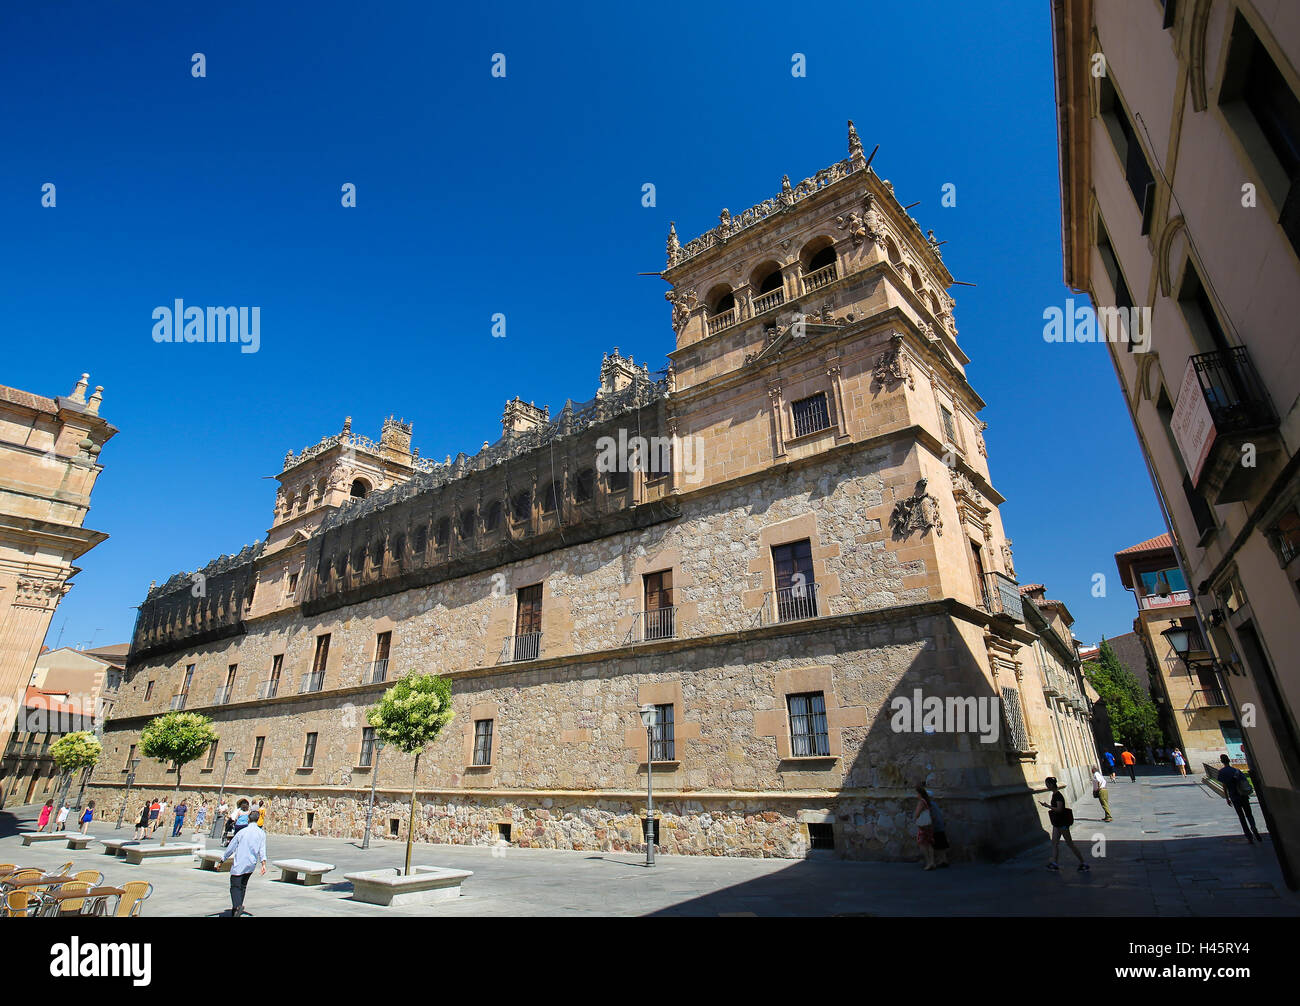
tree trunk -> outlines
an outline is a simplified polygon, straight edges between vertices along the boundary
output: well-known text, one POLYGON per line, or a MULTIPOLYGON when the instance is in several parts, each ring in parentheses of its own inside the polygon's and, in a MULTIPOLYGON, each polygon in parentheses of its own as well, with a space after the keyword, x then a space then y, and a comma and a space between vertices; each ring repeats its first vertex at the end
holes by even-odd
POLYGON ((90 776, 93 772, 95 766, 91 765, 87 769, 83 769, 83 773, 79 793, 77 805, 77 810, 80 811, 84 808, 84 792, 90 776))
POLYGON ((411 803, 408 825, 408 838, 405 861, 405 875, 409 876, 411 872, 411 865, 414 827, 416 812, 416 783, 420 753, 416 752, 413 771, 411 803))
MULTIPOLYGON (((181 787, 181 777, 183 766, 178 762, 176 762, 177 780, 173 795, 172 809, 173 813, 173 821, 175 817, 175 809, 179 802, 179 798, 181 787)), ((165 846, 167 837, 166 822, 161 820, 158 823, 162 833, 160 844, 165 846)))

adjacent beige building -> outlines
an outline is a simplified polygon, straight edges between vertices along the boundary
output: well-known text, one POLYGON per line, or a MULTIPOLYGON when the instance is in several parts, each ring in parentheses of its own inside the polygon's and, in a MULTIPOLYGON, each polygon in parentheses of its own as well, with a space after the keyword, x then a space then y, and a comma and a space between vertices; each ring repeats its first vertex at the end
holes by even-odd
POLYGON ((55 608, 72 585, 71 578, 80 570, 73 563, 108 536, 85 526, 92 491, 102 468, 97 460, 104 443, 118 431, 98 415, 103 389, 96 387, 87 399, 88 375, 83 374, 69 395, 49 398, 0 385, 0 699, 5 703, 0 718, 0 751, 6 748, 55 608))
MULTIPOLYGON (((192 803, 226 792, 269 799, 271 831, 360 836, 372 781, 377 782, 376 834, 401 833, 408 813, 411 759, 376 746, 363 716, 396 676, 433 671, 452 679, 456 719, 419 764, 419 840, 597 850, 636 849, 643 842, 647 764, 653 762, 660 847, 675 853, 794 857, 818 848, 861 859, 915 856, 912 786, 925 780, 940 797, 961 855, 1002 856, 1042 837, 1036 796, 1047 773, 1084 793, 1077 705, 1068 728, 1057 696, 1046 697, 1000 514, 979 413, 984 404, 967 380, 943 258, 868 164, 850 123, 849 157, 719 223, 685 244, 671 228, 665 271, 674 340, 663 380, 616 350, 602 359, 594 397, 555 410, 511 397, 495 442, 438 463, 417 456, 409 424, 390 418, 376 441, 344 428, 285 458, 267 538, 151 588, 140 609, 125 681, 104 737, 108 767, 92 784, 108 805, 118 800, 144 724, 169 708, 212 715, 221 741, 185 775, 192 803), (656 705, 660 723, 649 740, 638 712, 656 705)), ((145 763, 137 785, 170 788, 164 765, 145 763)), ((1069 665, 1068 629, 1049 643, 1069 665)))
POLYGON ((1295 3, 1198 0, 1054 0, 1053 9, 1066 281, 1100 308, 1124 308, 1125 324, 1110 310, 1106 326, 1110 354, 1172 533, 1189 595, 1225 687, 1232 720, 1240 724, 1255 787, 1289 883, 1300 877, 1300 679, 1293 656, 1300 651, 1300 344, 1293 330, 1300 306, 1300 12, 1295 3))

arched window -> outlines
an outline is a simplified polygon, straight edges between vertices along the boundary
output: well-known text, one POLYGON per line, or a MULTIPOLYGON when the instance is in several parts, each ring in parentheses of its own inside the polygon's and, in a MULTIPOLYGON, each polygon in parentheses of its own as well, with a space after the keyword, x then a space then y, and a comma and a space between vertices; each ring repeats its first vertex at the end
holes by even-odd
POLYGON ((435 543, 440 548, 446 546, 450 537, 451 522, 449 517, 444 517, 439 519, 435 527, 435 543))
POLYGON ((886 237, 884 241, 885 249, 889 261, 896 266, 901 266, 902 262, 901 254, 897 246, 891 238, 886 237))
POLYGON ((735 305, 734 295, 730 287, 723 284, 713 288, 706 299, 710 314, 716 316, 732 309, 735 305))
POLYGON ((490 505, 484 523, 485 531, 490 532, 494 532, 500 527, 503 514, 503 503, 499 500, 495 500, 490 505))
POLYGON ((391 554, 393 558, 399 565, 404 563, 405 559, 405 537, 399 533, 392 540, 390 546, 391 554))
POLYGON ((516 521, 526 521, 531 518, 532 498, 529 490, 522 490, 514 496, 512 503, 512 510, 513 516, 516 521))
POLYGON ((334 557, 334 567, 336 576, 342 579, 346 571, 348 556, 345 550, 334 557))
POLYGON ((561 487, 559 481, 552 481, 547 487, 544 496, 543 510, 547 513, 552 513, 557 510, 559 497, 561 493, 561 487))
POLYGON ((384 553, 384 546, 382 538, 377 538, 372 542, 371 549, 371 563, 377 567, 382 565, 384 553))
POLYGON ((751 287, 757 297, 783 287, 783 279, 780 267, 775 261, 768 261, 758 266, 751 274, 751 287))
POLYGON ((354 572, 360 572, 364 570, 365 558, 366 552, 364 546, 356 548, 352 556, 352 568, 354 572))
POLYGON ((574 483, 574 501, 580 504, 588 502, 593 498, 595 472, 591 469, 587 469, 578 474, 574 483))
POLYGON ((628 489, 631 482, 630 477, 630 473, 626 471, 614 471, 609 474, 609 487, 611 492, 621 492, 628 489))
POLYGON ((426 525, 422 525, 415 530, 413 550, 417 558, 422 558, 427 550, 428 540, 428 529, 426 525))
POLYGON ((828 244, 820 250, 815 252, 808 261, 807 268, 807 272, 815 272, 827 266, 835 264, 836 260, 836 254, 833 246, 828 244))
POLYGON ((467 508, 461 511, 459 519, 459 532, 462 540, 468 540, 474 537, 476 525, 476 513, 474 508, 467 508))
POLYGON ((368 495, 370 489, 370 485, 365 479, 357 478, 352 482, 350 490, 350 497, 359 499, 364 498, 368 495))
POLYGON ((922 283, 920 275, 914 267, 909 267, 910 282, 914 290, 921 291, 922 289, 922 283))

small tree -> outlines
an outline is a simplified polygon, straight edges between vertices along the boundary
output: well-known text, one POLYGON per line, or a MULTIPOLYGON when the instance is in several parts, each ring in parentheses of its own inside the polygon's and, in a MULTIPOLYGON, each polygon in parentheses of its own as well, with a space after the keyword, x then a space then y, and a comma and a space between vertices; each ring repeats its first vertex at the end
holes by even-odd
POLYGON ((1132 750, 1140 750, 1148 744, 1157 742, 1160 737, 1159 714, 1149 694, 1144 692, 1138 679, 1118 658, 1108 641, 1103 639, 1100 645, 1099 660, 1083 664, 1084 674, 1096 690, 1105 706, 1114 736, 1132 750))
MULTIPOLYGON (((52 744, 49 753, 55 764, 64 776, 64 784, 60 801, 60 808, 65 806, 73 775, 78 771, 92 768, 97 764, 102 752, 102 744, 94 734, 88 731, 77 731, 64 735, 52 744)), ((83 778, 82 791, 83 796, 85 783, 83 778)))
POLYGON ((425 747, 434 741, 454 715, 451 706, 451 683, 438 675, 407 675, 396 682, 367 713, 367 721, 374 729, 378 739, 414 756, 410 816, 404 874, 410 875, 416 808, 416 782, 420 757, 425 747))
MULTIPOLYGON (((209 717, 197 713, 185 712, 170 712, 152 719, 141 732, 140 748, 144 756, 171 764, 176 770, 176 784, 172 806, 174 815, 180 792, 183 766, 201 756, 219 738, 209 717)), ((161 844, 165 844, 167 829, 163 828, 161 844)))

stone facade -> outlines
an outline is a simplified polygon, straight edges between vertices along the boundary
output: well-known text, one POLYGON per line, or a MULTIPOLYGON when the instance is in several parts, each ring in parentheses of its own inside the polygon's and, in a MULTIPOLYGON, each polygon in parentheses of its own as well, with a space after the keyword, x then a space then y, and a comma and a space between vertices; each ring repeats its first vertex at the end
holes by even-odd
MULTIPOLYGON (((211 714, 221 738, 215 751, 182 773, 192 799, 212 800, 218 790, 270 800, 270 830, 358 836, 376 771, 375 834, 406 826, 412 761, 368 745, 363 714, 397 675, 435 671, 451 679, 456 719, 418 763, 421 840, 617 850, 640 846, 649 749, 638 711, 646 703, 672 710, 672 732, 656 737, 653 772, 661 846, 671 852, 792 857, 821 847, 862 859, 912 856, 911 787, 924 780, 940 797, 963 855, 1001 856, 1035 839, 1042 768, 1079 760, 1056 746, 1037 673, 988 465, 979 398, 966 381, 939 253, 853 148, 848 162, 779 196, 779 205, 730 217, 706 240, 668 246, 675 345, 664 381, 616 351, 603 360, 596 397, 555 411, 510 399, 497 442, 438 464, 412 454, 408 426, 378 443, 345 431, 286 459, 268 538, 151 589, 141 609, 126 678, 108 727, 100 797, 119 801, 133 747, 149 718, 172 707, 211 714), (919 695, 998 711, 992 735, 893 717, 919 695)), ((176 785, 161 765, 141 766, 140 796, 176 785)))

